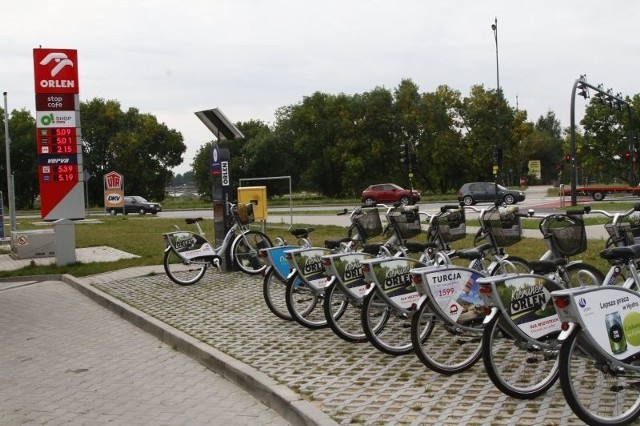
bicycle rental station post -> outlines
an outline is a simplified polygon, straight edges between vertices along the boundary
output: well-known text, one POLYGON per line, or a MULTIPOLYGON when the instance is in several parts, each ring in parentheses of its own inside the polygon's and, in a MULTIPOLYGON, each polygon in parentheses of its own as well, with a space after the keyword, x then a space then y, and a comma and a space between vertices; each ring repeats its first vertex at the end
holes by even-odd
MULTIPOLYGON (((212 190, 215 246, 218 247, 222 245, 226 233, 230 230, 232 214, 227 203, 231 201, 230 158, 229 148, 225 146, 229 140, 245 139, 240 131, 217 107, 215 109, 196 112, 195 114, 216 137, 218 142, 212 144, 211 163, 211 173, 213 177, 213 186, 212 190)), ((221 269, 226 272, 231 270, 233 264, 229 257, 225 255, 221 264, 221 269)))

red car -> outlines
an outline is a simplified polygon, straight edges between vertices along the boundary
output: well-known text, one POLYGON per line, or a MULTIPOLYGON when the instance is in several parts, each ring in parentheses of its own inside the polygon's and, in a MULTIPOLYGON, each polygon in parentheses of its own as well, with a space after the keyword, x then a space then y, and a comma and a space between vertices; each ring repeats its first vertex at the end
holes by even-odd
POLYGON ((398 202, 404 205, 410 205, 414 204, 420 200, 421 196, 419 192, 406 189, 392 183, 384 183, 370 186, 364 190, 361 196, 362 203, 368 206, 377 204, 378 203, 393 204, 398 202))

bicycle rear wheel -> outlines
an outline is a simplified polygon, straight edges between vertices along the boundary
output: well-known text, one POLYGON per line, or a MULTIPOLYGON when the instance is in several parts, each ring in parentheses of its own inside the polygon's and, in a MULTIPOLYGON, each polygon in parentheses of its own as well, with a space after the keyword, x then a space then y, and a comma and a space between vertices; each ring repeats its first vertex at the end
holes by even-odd
POLYGON ((484 328, 482 354, 485 368, 494 385, 505 394, 520 399, 532 399, 546 392, 557 381, 559 365, 557 348, 552 349, 544 346, 544 344, 535 345, 520 338, 512 336, 505 331, 501 325, 503 323, 502 314, 498 313, 484 328))
POLYGON ((263 282, 263 296, 267 306, 273 314, 282 319, 291 321, 293 319, 288 311, 286 303, 286 288, 287 284, 286 279, 282 279, 272 266, 267 268, 263 282))
POLYGON ((362 329, 361 314, 361 308, 352 300, 349 297, 339 285, 334 282, 325 288, 324 305, 324 313, 329 326, 337 336, 348 342, 358 343, 367 341, 367 337, 362 329))
POLYGON ((579 418, 590 425, 619 425, 631 423, 640 417, 640 372, 628 369, 616 367, 603 360, 597 360, 581 349, 579 341, 580 330, 577 330, 562 343, 559 358, 561 367, 559 373, 562 390, 568 404, 579 418))
POLYGON ((296 272, 287 280, 286 295, 286 300, 287 308, 292 318, 297 322, 303 326, 310 329, 318 329, 326 327, 327 323, 322 306, 322 296, 320 292, 298 279, 298 272, 296 272))
POLYGON ((164 269, 168 277, 175 283, 184 286, 195 284, 203 277, 210 264, 209 258, 200 258, 185 262, 172 248, 164 252, 163 264, 164 269))
POLYGON ((272 243, 269 237, 262 232, 250 230, 242 233, 237 236, 233 242, 231 249, 232 258, 234 262, 241 271, 247 274, 253 275, 261 273, 267 266, 264 261, 260 256, 259 251, 261 249, 272 247, 272 243))
MULTIPOLYGON (((427 299, 423 301, 414 314, 414 322, 422 322, 426 318, 432 317, 428 338, 413 337, 413 348, 420 361, 432 370, 442 374, 453 374, 467 370, 477 362, 482 352, 482 328, 475 331, 460 329, 445 323, 432 313, 427 299)), ((412 334, 416 334, 419 327, 412 324, 412 334)))
POLYGON ((362 327, 370 343, 376 348, 384 353, 397 356, 407 354, 413 351, 411 339, 411 316, 405 313, 400 311, 386 303, 385 299, 380 295, 378 289, 374 289, 364 299, 361 315, 361 319, 362 327))

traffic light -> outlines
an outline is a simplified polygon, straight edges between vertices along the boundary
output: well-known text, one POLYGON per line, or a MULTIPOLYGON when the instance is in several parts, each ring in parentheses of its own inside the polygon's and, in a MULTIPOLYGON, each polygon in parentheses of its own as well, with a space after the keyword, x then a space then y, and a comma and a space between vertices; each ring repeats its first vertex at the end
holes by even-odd
POLYGON ((565 161, 566 163, 570 163, 571 162, 571 158, 570 154, 566 154, 565 157, 565 161))
POLYGON ((497 146, 495 147, 494 148, 494 158, 493 156, 494 164, 500 166, 501 165, 503 157, 503 151, 501 147, 497 146))
POLYGON ((409 148, 409 147, 408 143, 405 143, 401 145, 402 149, 400 153, 401 155, 400 161, 406 165, 408 165, 410 157, 409 148))
POLYGON ((624 153, 624 158, 627 160, 629 160, 631 157, 630 151, 629 153, 628 151, 624 153))
POLYGON ((589 98, 589 95, 588 88, 583 81, 579 81, 577 85, 578 90, 578 95, 583 97, 585 99, 589 98))

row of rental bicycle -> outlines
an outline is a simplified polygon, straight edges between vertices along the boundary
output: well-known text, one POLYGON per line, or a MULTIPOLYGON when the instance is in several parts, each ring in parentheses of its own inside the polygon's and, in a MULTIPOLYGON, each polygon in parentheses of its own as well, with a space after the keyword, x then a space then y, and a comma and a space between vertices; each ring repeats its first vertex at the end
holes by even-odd
MULTIPOLYGON (((266 304, 277 317, 314 329, 329 327, 340 338, 353 343, 367 342, 386 354, 398 356, 413 353, 432 371, 449 375, 465 371, 481 359, 494 386, 513 398, 528 399, 542 396, 558 379, 568 404, 579 418, 591 425, 629 424, 640 418, 640 299, 639 290, 640 228, 636 225, 640 204, 627 212, 613 213, 587 208, 537 217, 532 211, 520 212, 516 206, 491 205, 481 210, 473 206, 443 205, 437 213, 421 212, 417 206, 390 206, 358 207, 349 212, 351 225, 346 238, 327 240, 321 248, 310 243, 311 228, 290 229, 297 244, 288 244, 281 237, 266 246, 245 249, 253 258, 254 272, 263 272, 263 293, 266 304), (612 265, 606 273, 582 261, 570 259, 588 248, 583 216, 598 213, 610 218, 605 226, 610 237, 600 255, 612 265), (508 254, 508 248, 522 240, 522 218, 536 218, 547 249, 540 259, 532 261, 508 254), (452 250, 450 244, 467 236, 467 217, 471 211, 478 216, 479 226, 472 248, 452 250)), ((167 250, 176 253, 186 268, 197 259, 184 253, 190 250, 168 244, 167 250)), ((179 284, 178 272, 170 272, 165 263, 168 275, 179 284)))

